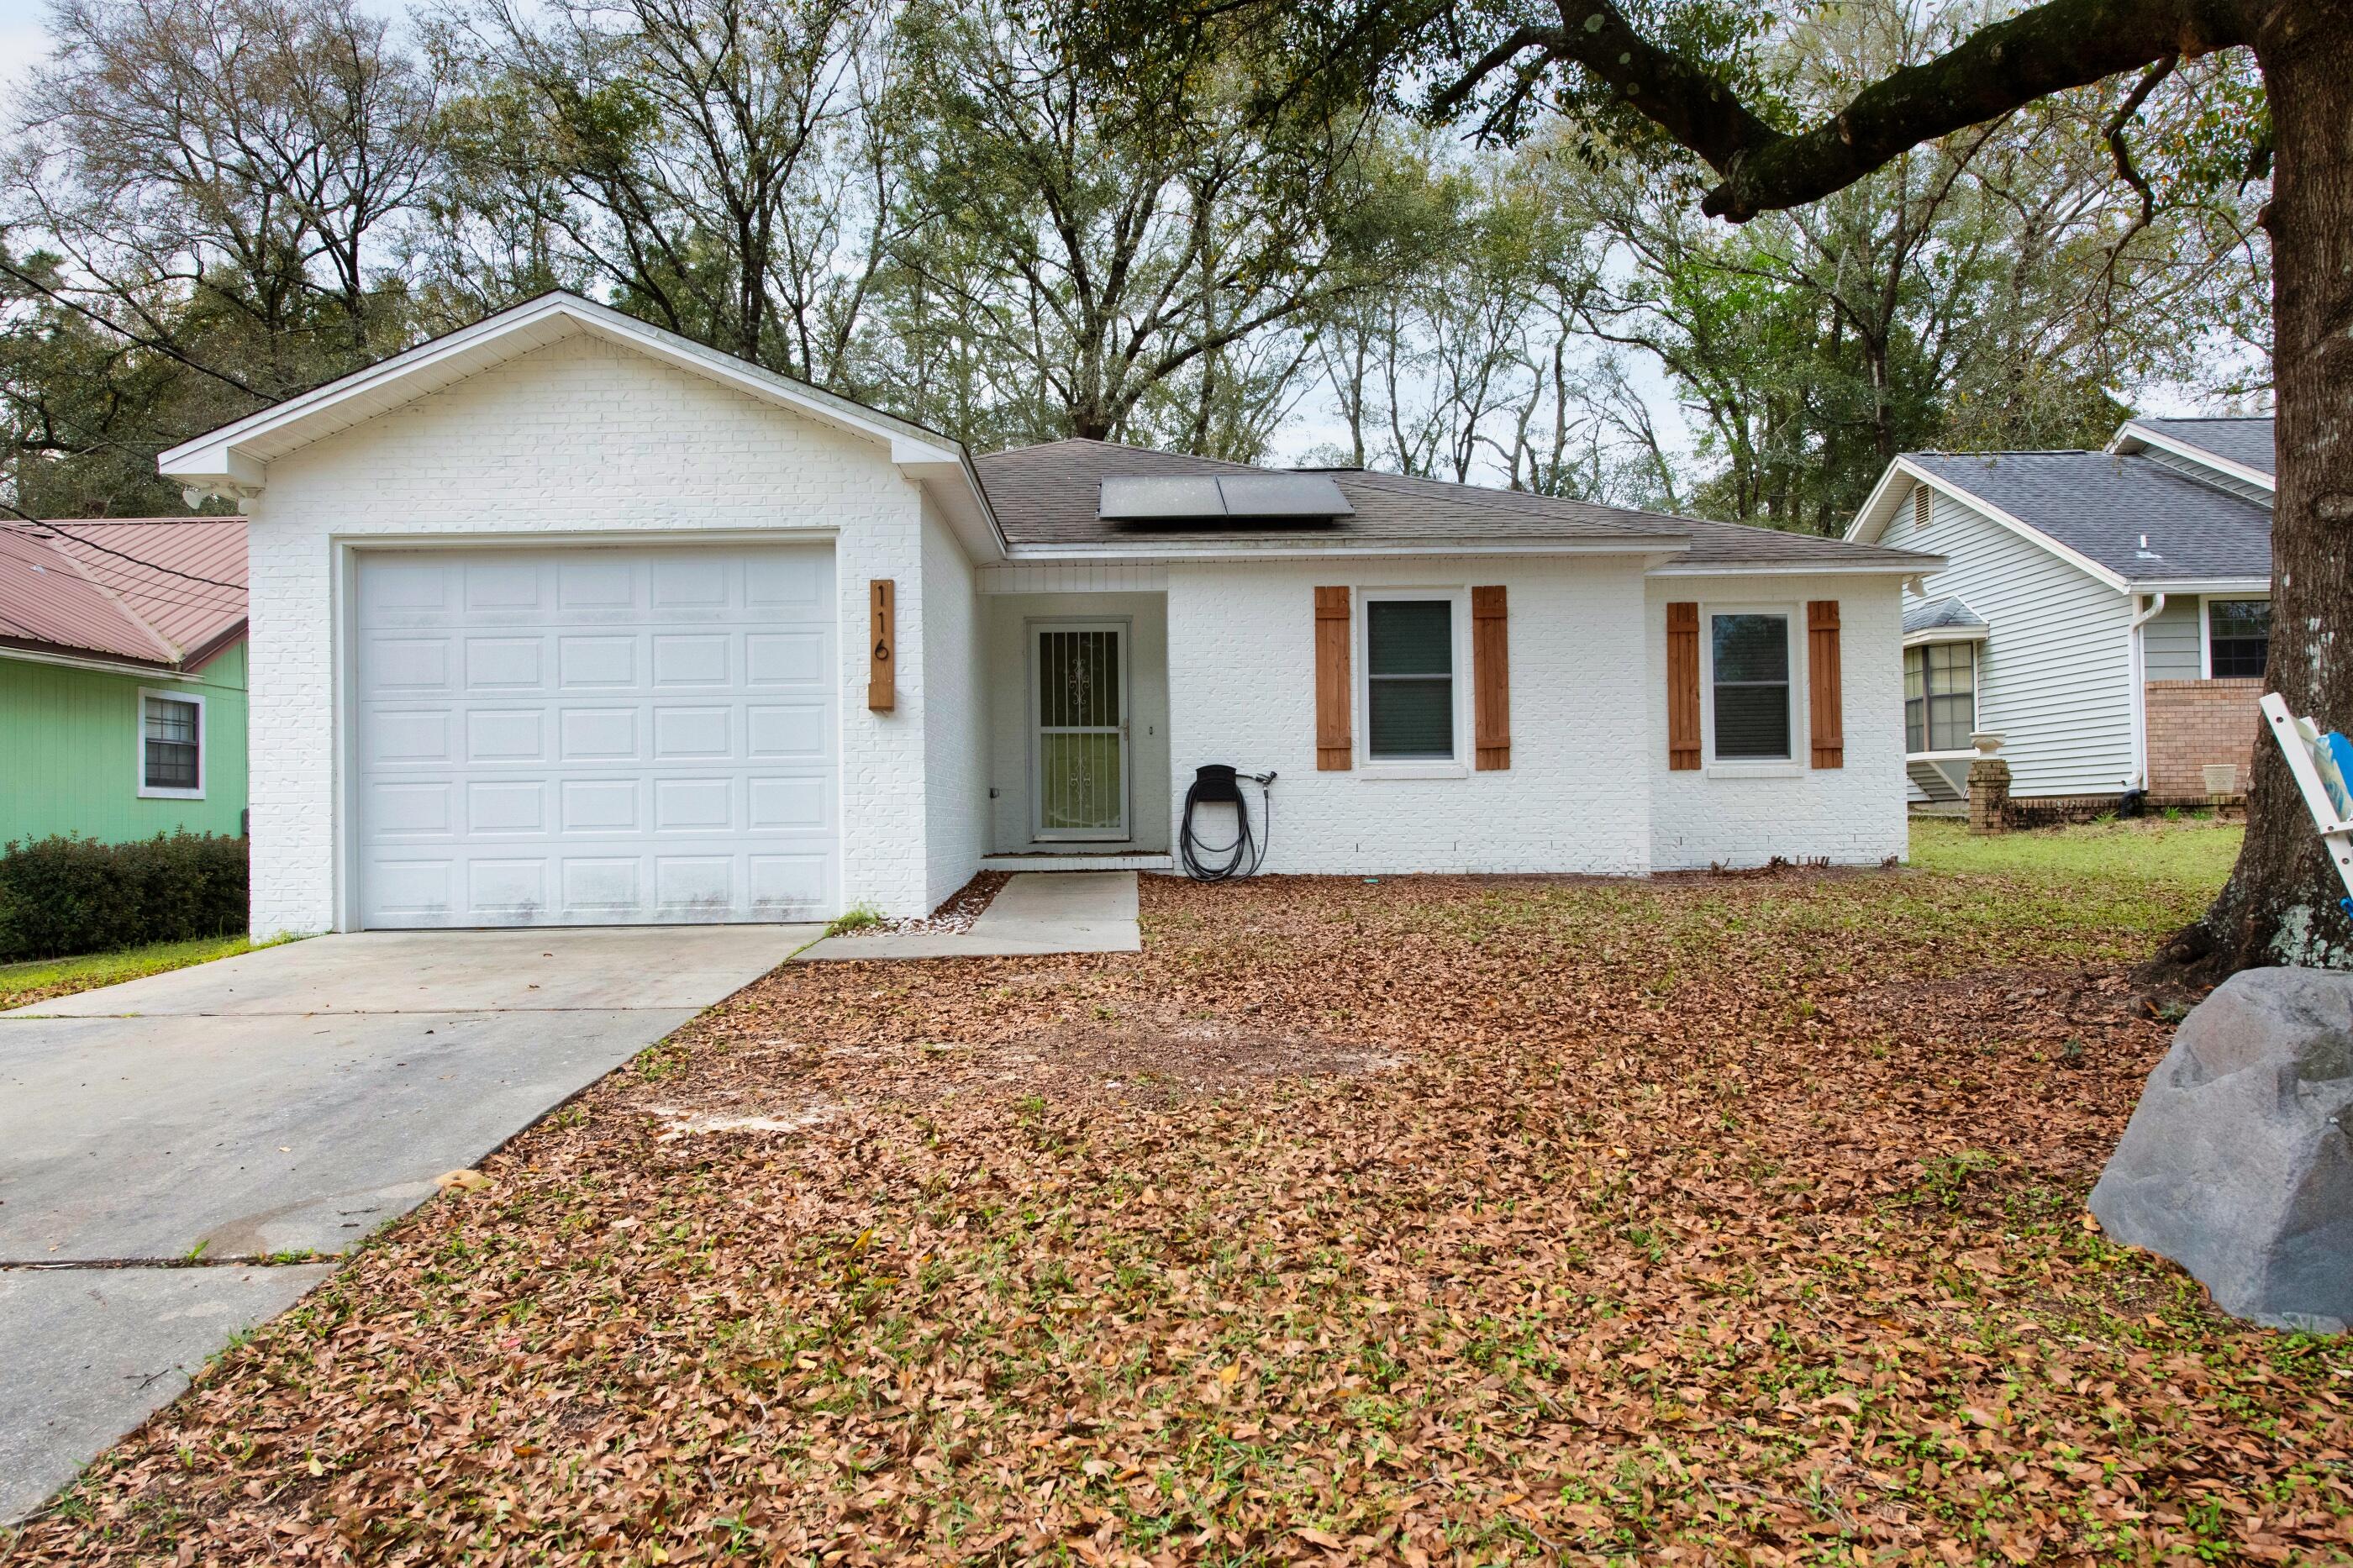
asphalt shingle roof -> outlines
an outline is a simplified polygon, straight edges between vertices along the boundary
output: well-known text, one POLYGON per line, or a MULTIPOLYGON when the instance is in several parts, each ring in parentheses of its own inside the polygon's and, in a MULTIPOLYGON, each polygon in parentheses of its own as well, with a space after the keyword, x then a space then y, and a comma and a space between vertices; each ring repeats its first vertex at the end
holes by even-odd
POLYGON ((2145 457, 2076 451, 1966 454, 1911 453, 1907 460, 2131 582, 2269 577, 2271 512, 2264 506, 2189 479, 2145 457))
POLYGON ((2271 416, 2242 416, 2165 418, 2137 418, 2131 423, 2223 459, 2275 478, 2275 445, 2274 421, 2271 416))
POLYGON ((1100 483, 1106 478, 1159 475, 1225 475, 1283 471, 1092 440, 1071 439, 978 457, 974 463, 1009 542, 1014 545, 1130 545, 1159 540, 1209 544, 1294 548, 1305 542, 1327 542, 1338 549, 1381 544, 1624 542, 1629 549, 1690 543, 1678 564, 1928 564, 1934 558, 1915 552, 1741 525, 1682 518, 1560 498, 1356 469, 1325 470, 1355 511, 1335 520, 1207 527, 1103 521, 1096 515, 1100 483))
POLYGON ((1902 631, 1905 635, 1929 630, 1959 629, 1986 630, 1989 624, 1957 595, 1931 601, 1907 601, 1902 618, 1902 631))

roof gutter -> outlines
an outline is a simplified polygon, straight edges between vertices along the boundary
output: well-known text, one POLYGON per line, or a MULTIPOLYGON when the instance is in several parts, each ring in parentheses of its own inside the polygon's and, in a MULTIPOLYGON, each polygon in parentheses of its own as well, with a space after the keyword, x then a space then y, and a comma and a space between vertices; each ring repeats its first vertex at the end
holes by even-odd
POLYGON ((193 669, 88 655, 49 651, 47 647, 30 647, 0 641, 0 658, 103 673, 136 676, 142 679, 195 681, 200 678, 193 669))

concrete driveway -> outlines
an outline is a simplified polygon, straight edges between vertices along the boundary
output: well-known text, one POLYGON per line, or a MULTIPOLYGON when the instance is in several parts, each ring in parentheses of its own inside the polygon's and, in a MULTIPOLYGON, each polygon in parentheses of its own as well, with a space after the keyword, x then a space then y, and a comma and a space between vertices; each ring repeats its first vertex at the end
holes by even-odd
POLYGON ((816 926, 723 926, 357 934, 319 938, 0 1014, 0 1521, 35 1508, 103 1447, 180 1392, 189 1373, 240 1331, 281 1310, 332 1268, 332 1263, 262 1264, 273 1253, 338 1254, 429 1195, 440 1173, 473 1164, 517 1131, 819 935, 816 926))

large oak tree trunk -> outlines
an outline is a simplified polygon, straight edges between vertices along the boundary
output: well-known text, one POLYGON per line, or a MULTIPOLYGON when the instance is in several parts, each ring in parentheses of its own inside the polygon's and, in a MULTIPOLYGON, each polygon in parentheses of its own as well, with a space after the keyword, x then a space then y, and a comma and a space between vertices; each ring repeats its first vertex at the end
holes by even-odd
MULTIPOLYGON (((2273 9, 2256 43, 2276 138, 2274 196, 2264 218, 2273 250, 2278 482, 2273 533, 2273 626, 2265 685, 2326 729, 2353 731, 2353 8, 2337 0, 2302 0, 2273 9)), ((2231 879, 2200 922, 2178 936, 2164 956, 2194 979, 2219 979, 2244 967, 2286 963, 2353 969, 2353 924, 2337 906, 2345 890, 2321 848, 2302 797, 2266 727, 2260 721, 2246 837, 2231 879)))

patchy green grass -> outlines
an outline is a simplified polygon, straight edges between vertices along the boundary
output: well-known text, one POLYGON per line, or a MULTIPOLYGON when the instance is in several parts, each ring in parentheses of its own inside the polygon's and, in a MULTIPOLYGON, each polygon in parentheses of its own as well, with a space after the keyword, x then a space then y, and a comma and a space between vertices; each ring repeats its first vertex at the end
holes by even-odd
POLYGON ((0 1011, 247 952, 257 945, 241 934, 151 944, 108 952, 0 965, 0 1011))
POLYGON ((1991 876, 2081 883, 2170 883, 2208 899, 2221 887, 2238 854, 2243 833, 2241 824, 2201 819, 2115 821, 1973 837, 1959 819, 1916 817, 1911 825, 1911 863, 1917 869, 1968 876, 1991 876))
POLYGON ((824 934, 828 937, 841 936, 883 924, 882 916, 872 906, 860 902, 828 922, 824 934))

